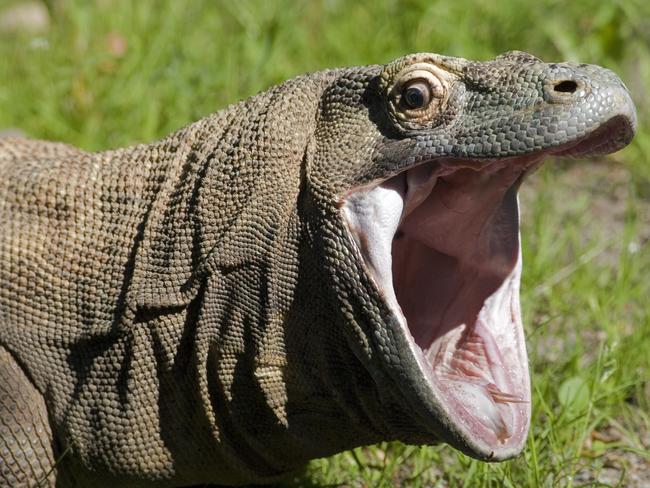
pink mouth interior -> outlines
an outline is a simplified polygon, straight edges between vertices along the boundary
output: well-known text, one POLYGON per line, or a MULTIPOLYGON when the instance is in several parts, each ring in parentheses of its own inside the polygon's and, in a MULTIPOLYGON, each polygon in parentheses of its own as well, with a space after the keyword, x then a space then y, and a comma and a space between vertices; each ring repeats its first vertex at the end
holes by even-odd
POLYGON ((529 386, 528 369, 519 310, 519 278, 521 267, 519 251, 519 225, 516 189, 520 177, 542 157, 529 157, 495 162, 455 161, 446 168, 444 161, 431 162, 408 170, 371 189, 362 189, 347 196, 344 206, 344 216, 370 274, 391 308, 401 320, 432 391, 457 433, 466 439, 467 444, 492 452, 517 450, 524 442, 529 422, 529 386))

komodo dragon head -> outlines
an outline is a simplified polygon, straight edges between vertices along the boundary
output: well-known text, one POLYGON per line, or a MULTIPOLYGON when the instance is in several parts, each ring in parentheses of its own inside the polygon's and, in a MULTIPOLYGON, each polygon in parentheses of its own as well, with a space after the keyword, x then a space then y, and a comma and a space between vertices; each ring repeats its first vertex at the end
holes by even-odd
POLYGON ((398 437, 410 443, 430 443, 439 438, 474 457, 487 460, 503 460, 521 452, 530 423, 529 372, 520 311, 519 287, 522 268, 517 191, 521 181, 548 156, 584 157, 615 152, 629 143, 635 131, 635 109, 625 86, 613 72, 594 65, 567 63, 547 64, 527 53, 511 52, 485 63, 431 54, 407 55, 382 68, 378 76, 361 73, 339 77, 322 95, 313 151, 307 175, 319 211, 335 224, 322 227, 325 263, 348 326, 349 342, 374 379, 383 391, 378 398, 392 397, 390 425, 400 425, 398 437))

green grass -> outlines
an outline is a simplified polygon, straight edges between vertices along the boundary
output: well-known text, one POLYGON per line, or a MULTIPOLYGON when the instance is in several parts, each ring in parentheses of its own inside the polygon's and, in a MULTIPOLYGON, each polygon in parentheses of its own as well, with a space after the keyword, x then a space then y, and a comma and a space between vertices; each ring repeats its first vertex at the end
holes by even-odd
MULTIPOLYGON (((19 127, 35 137, 62 140, 93 150, 151 140, 295 74, 334 66, 385 62, 410 51, 432 51, 482 60, 511 49, 527 50, 548 60, 571 60, 601 64, 618 71, 630 89, 639 109, 639 132, 631 148, 598 163, 548 164, 524 186, 523 242, 524 264, 522 299, 530 353, 534 392, 532 433, 522 456, 501 464, 480 464, 446 447, 415 448, 394 443, 359 449, 315 462, 287 485, 420 486, 601 486, 592 480, 599 478, 615 486, 634 486, 635 478, 650 470, 650 243, 650 127, 650 5, 644 0, 602 2, 541 0, 532 4, 505 1, 425 0, 357 2, 334 0, 315 2, 282 0, 250 1, 49 0, 53 26, 38 36, 0 34, 0 128, 19 127)), ((17 0, 0 0, 1 8, 17 0)))

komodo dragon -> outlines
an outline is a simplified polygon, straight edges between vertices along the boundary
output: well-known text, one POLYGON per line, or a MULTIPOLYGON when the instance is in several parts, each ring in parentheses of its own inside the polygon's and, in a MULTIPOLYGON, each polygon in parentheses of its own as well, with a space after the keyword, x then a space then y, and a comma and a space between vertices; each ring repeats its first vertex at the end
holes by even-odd
POLYGON ((627 145, 635 132, 635 109, 626 88, 614 73, 591 64, 547 64, 524 52, 510 52, 484 63, 432 54, 410 54, 386 65, 337 69, 300 76, 192 124, 155 143, 93 154, 59 143, 5 137, 0 144, 0 477, 1 485, 116 486, 171 486, 208 483, 235 484, 270 482, 310 460, 356 446, 395 439, 411 444, 447 443, 480 460, 504 460, 521 452, 530 422, 529 376, 519 306, 521 262, 517 192, 520 181, 548 155, 581 156, 611 153, 627 145))

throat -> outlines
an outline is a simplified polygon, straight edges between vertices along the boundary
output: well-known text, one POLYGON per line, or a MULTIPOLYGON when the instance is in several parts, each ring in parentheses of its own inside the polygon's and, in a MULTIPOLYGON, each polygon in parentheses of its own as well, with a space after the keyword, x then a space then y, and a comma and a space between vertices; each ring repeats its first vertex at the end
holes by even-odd
MULTIPOLYGON (((487 298, 497 291, 512 272, 518 257, 518 230, 519 222, 516 189, 512 184, 503 190, 502 179, 484 181, 478 192, 483 198, 467 195, 465 186, 459 191, 442 181, 425 201, 415 210, 404 218, 392 243, 392 275, 395 294, 416 343, 426 351, 436 339, 458 326, 474 324, 487 298)), ((481 177, 475 175, 462 175, 464 179, 481 177)))

